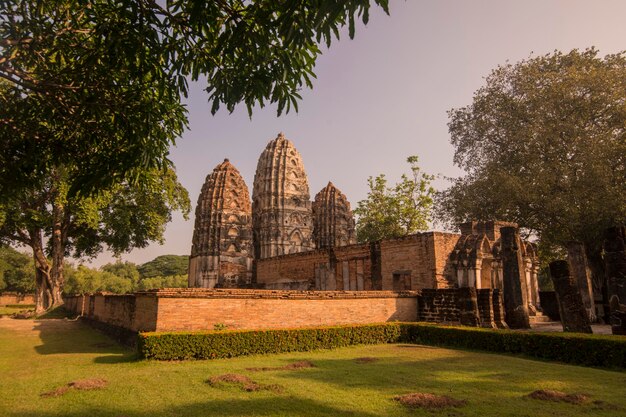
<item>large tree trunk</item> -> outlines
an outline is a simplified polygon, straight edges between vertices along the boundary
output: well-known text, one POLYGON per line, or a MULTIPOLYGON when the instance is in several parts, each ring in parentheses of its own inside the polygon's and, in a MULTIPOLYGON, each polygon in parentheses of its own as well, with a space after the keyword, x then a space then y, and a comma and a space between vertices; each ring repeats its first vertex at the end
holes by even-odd
POLYGON ((38 315, 54 306, 55 293, 60 294, 60 289, 55 288, 54 282, 51 275, 51 267, 45 255, 43 248, 42 232, 38 229, 30 230, 31 247, 33 251, 33 255, 35 267, 36 284, 35 301, 36 306, 35 310, 38 315))
POLYGON ((66 215, 64 206, 55 202, 53 205, 53 226, 51 240, 51 252, 52 260, 51 277, 54 287, 52 291, 52 307, 58 306, 63 304, 62 294, 62 290, 64 283, 64 268, 65 246, 67 234, 66 233, 67 228, 65 219, 66 215))

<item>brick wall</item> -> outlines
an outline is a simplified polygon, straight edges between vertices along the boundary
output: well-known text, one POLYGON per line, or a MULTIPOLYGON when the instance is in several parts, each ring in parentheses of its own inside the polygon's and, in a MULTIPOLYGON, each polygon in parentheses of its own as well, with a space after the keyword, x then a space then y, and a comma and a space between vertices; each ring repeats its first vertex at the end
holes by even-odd
POLYGON ((391 240, 384 240, 380 242, 381 254, 381 263, 382 285, 383 290, 392 290, 397 287, 398 283, 393 280, 406 279, 410 289, 435 288, 435 265, 432 233, 424 233, 391 240))
POLYGON ((385 291, 291 291, 239 290, 169 289, 125 295, 101 294, 65 297, 66 308, 89 319, 134 331, 212 330, 215 324, 224 324, 233 329, 283 328, 346 324, 361 324, 394 321, 417 321, 417 292, 396 293, 385 291))
POLYGON ((256 280, 257 284, 271 284, 284 283, 292 281, 309 281, 311 289, 315 284, 315 265, 324 262, 328 262, 329 254, 328 250, 317 250, 257 260, 256 263, 256 280))
POLYGON ((34 294, 24 294, 13 292, 4 292, 0 294, 0 306, 11 305, 16 304, 35 305, 34 294))
POLYGON ((418 298, 418 320, 422 321, 487 327, 491 328, 502 327, 504 317, 500 294, 497 290, 485 289, 477 290, 473 288, 455 288, 451 289, 422 289, 418 298))
POLYGON ((435 232, 428 232, 378 242, 337 247, 332 250, 319 250, 258 260, 256 264, 256 283, 264 288, 279 289, 356 290, 388 290, 392 291, 405 290, 416 290, 424 288, 452 288, 456 280, 455 273, 449 262, 449 257, 459 238, 458 234, 435 232))
POLYGON ((458 300, 458 289, 423 289, 418 300, 418 320, 430 322, 445 323, 460 324, 460 310, 458 300))
POLYGON ((156 326, 158 310, 158 299, 154 294, 148 293, 139 293, 127 295, 123 295, 100 293, 99 294, 68 296, 64 297, 64 307, 68 310, 74 313, 99 322, 133 331, 151 331, 156 330, 156 326))
POLYGON ((458 234, 439 232, 433 232, 432 235, 434 251, 434 268, 436 287, 434 288, 453 288, 456 283, 456 272, 450 262, 450 255, 454 249, 460 237, 458 234))

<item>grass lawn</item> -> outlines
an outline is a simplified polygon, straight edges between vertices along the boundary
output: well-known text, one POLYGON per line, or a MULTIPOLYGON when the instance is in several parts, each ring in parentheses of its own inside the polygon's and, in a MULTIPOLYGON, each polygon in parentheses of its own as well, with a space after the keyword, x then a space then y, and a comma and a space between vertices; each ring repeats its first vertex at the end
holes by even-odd
POLYGON ((19 306, 15 305, 11 305, 9 306, 0 306, 0 316, 6 315, 10 315, 16 313, 29 310, 34 310, 35 306, 33 305, 23 305, 19 306))
POLYGON ((349 347, 336 350, 285 354, 207 361, 170 362, 136 361, 132 352, 116 344, 105 336, 77 322, 58 320, 15 320, 3 317, 0 321, 0 416, 12 417, 85 416, 137 417, 160 416, 527 416, 626 416, 626 373, 550 363, 507 356, 411 345, 382 345, 349 347), (432 393, 469 401, 466 406, 438 411, 408 409, 393 400, 394 396, 413 392, 432 393), (591 400, 581 405, 531 399, 524 396, 538 389, 558 390, 568 393, 587 393, 591 400), (259 384, 281 388, 248 392, 232 385, 210 386, 206 380, 224 374, 241 374, 259 384), (105 379, 109 385, 102 389, 85 391, 71 388, 62 396, 45 398, 39 395, 82 379, 105 379), (311 361, 316 367, 294 370, 247 371, 252 367, 278 367, 302 360, 311 361), (376 358, 366 363, 359 363, 354 359, 364 357, 376 358))

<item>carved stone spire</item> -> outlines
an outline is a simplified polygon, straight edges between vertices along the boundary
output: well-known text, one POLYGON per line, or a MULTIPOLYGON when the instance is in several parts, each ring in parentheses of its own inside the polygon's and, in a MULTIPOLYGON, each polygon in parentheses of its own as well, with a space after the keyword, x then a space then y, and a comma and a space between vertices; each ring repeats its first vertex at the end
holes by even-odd
POLYGON ((330 182, 315 197, 312 207, 314 222, 313 235, 315 244, 317 248, 329 248, 349 245, 355 243, 355 221, 348 201, 345 195, 330 182))
POLYGON ((194 231, 191 251, 188 283, 190 287, 236 287, 250 283, 252 271, 252 230, 251 207, 248 189, 239 171, 226 159, 220 164, 207 177, 201 191, 196 209, 194 231))
POLYGON ((253 214, 254 246, 255 256, 260 259, 292 253, 296 253, 314 249, 314 244, 312 240, 312 221, 311 206, 308 181, 301 157, 293 145, 281 132, 277 138, 269 142, 259 159, 254 181, 253 194, 253 214))

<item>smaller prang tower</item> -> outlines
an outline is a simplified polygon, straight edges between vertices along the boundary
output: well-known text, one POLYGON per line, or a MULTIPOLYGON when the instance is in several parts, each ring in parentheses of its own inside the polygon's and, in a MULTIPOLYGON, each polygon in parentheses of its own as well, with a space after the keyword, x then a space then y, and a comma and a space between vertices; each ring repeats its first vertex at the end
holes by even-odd
POLYGON ((355 234, 355 221, 348 201, 345 195, 330 182, 315 197, 312 207, 314 222, 313 236, 315 244, 317 248, 331 248, 349 245, 356 243, 355 234))
POLYGON ((240 173, 226 158, 223 163, 219 164, 207 177, 199 197, 195 215, 195 225, 190 259, 188 287, 213 288, 234 288, 244 286, 251 283, 253 258, 252 247, 252 221, 249 191, 240 173))

